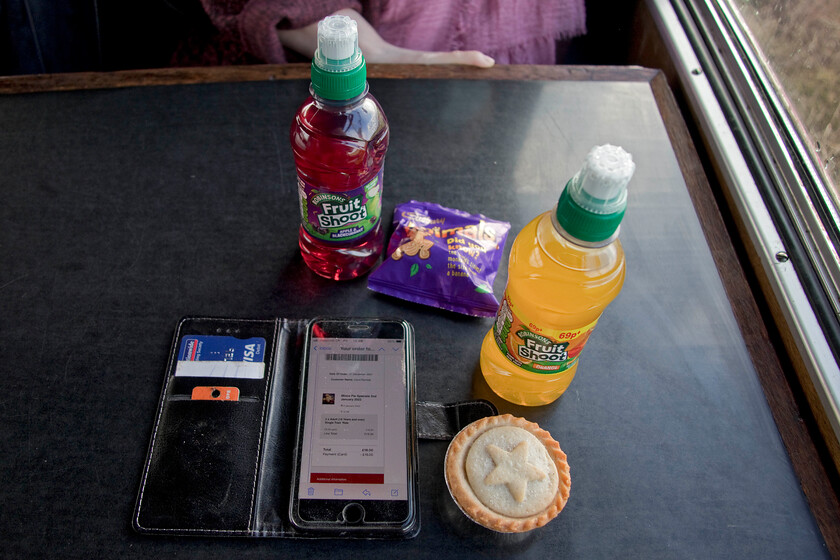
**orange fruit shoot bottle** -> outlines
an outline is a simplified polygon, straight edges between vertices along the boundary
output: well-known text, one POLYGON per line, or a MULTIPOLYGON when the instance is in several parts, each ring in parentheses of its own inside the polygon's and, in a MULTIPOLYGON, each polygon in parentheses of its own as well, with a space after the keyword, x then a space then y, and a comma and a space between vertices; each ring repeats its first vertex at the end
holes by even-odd
POLYGON ((625 255, 618 236, 627 201, 627 185, 635 169, 631 155, 618 146, 604 145, 592 148, 579 172, 567 183, 555 208, 538 216, 523 228, 512 245, 509 262, 508 282, 493 327, 484 338, 480 356, 481 371, 490 388, 501 397, 518 405, 537 406, 552 402, 565 392, 574 377, 582 350, 604 310, 620 292, 625 279, 625 255))

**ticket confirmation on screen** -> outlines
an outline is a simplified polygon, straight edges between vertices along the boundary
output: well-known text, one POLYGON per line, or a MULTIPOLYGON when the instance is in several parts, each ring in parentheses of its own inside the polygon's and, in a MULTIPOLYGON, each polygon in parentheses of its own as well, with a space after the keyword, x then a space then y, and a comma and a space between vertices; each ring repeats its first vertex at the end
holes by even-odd
POLYGON ((311 343, 306 415, 301 463, 299 496, 306 499, 407 500, 406 465, 405 387, 402 375, 385 375, 389 371, 400 372, 404 366, 404 341, 399 339, 369 339, 313 338, 311 343))

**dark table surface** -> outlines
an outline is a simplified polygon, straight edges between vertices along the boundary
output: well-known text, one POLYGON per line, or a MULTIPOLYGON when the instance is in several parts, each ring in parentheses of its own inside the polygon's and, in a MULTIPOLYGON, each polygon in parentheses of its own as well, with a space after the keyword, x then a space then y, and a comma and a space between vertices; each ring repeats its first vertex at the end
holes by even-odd
MULTIPOLYGON (((687 188, 682 146, 674 144, 652 84, 662 76, 643 69, 599 73, 593 69, 584 79, 488 80, 371 79, 371 88, 390 120, 392 139, 386 161, 384 217, 390 218, 395 204, 416 198, 511 222, 511 239, 531 218, 553 206, 562 187, 593 145, 612 142, 632 152, 637 167, 620 236, 627 255, 627 278, 622 294, 607 310, 581 359, 577 377, 560 401, 538 409, 513 406, 492 395, 477 370, 480 341, 493 322, 412 304, 368 291, 365 278, 339 284, 316 276, 303 265, 296 243, 299 220, 294 167, 287 134, 293 114, 307 94, 307 81, 286 79, 21 93, 0 96, 0 337, 2 391, 0 395, 0 526, 5 557, 328 557, 332 559, 390 555, 439 558, 457 555, 536 558, 819 558, 829 554, 780 433, 687 188), (130 522, 174 328, 181 315, 304 318, 321 315, 402 316, 417 329, 418 399, 440 401, 487 397, 500 409, 542 424, 568 453, 572 476, 571 499, 557 520, 523 538, 507 538, 476 529, 454 509, 441 476, 446 442, 420 443, 422 533, 415 539, 398 543, 259 539, 160 538, 134 534, 130 522)), ((506 256, 494 287, 500 297, 506 281, 506 256)))

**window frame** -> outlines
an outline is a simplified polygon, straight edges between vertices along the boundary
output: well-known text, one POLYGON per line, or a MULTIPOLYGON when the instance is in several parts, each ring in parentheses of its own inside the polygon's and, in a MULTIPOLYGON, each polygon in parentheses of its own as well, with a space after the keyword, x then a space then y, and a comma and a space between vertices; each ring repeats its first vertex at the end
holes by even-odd
MULTIPOLYGON (((737 11, 725 0, 644 0, 676 69, 676 77, 727 197, 753 251, 753 264, 777 307, 791 351, 797 354, 816 397, 809 405, 821 408, 823 437, 836 449, 840 440, 840 256, 835 248, 840 246, 840 216, 825 175, 803 139, 804 133, 783 95, 778 94, 779 84, 758 52, 737 11)), ((840 468, 840 452, 833 459, 840 468)))

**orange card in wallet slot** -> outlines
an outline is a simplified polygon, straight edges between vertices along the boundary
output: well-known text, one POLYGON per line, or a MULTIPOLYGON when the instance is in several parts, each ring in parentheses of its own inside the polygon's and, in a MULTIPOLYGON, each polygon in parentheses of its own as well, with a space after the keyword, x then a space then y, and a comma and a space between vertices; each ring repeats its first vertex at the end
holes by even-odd
POLYGON ((191 396, 192 400, 208 400, 231 401, 239 401, 240 390, 236 387, 204 386, 198 386, 193 388, 191 396))

